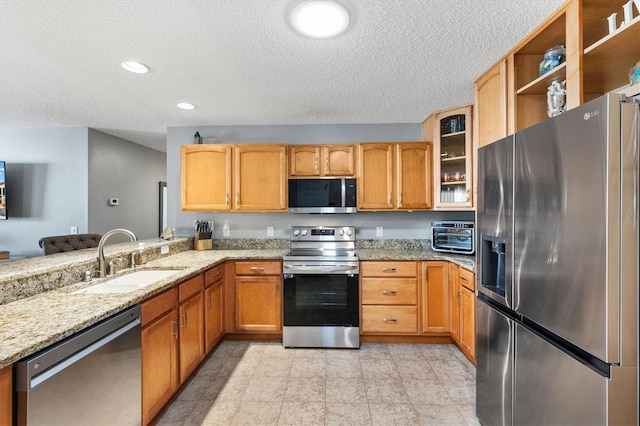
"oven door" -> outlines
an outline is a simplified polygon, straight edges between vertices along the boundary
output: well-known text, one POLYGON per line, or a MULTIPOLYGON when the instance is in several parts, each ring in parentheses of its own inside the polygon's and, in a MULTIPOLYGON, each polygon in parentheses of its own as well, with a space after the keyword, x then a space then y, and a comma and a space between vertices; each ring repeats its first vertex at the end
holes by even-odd
POLYGON ((357 274, 306 274, 284 274, 284 304, 283 308, 284 314, 283 326, 322 326, 359 327, 359 287, 357 274))

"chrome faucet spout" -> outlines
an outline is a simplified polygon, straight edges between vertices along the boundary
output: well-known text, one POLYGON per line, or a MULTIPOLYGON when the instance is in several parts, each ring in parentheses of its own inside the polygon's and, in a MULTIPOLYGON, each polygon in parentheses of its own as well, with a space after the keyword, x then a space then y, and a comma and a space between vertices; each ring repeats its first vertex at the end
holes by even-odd
POLYGON ((113 235, 118 234, 123 234, 129 236, 132 242, 137 241, 137 239, 133 232, 126 229, 113 229, 104 234, 100 240, 98 246, 99 275, 101 278, 106 276, 106 267, 104 255, 104 246, 107 239, 113 235))

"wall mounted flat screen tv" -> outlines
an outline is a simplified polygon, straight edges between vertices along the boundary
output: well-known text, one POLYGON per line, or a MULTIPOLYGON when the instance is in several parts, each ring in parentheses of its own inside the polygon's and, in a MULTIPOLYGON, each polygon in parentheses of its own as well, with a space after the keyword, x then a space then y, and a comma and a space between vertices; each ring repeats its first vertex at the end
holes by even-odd
POLYGON ((4 161, 0 161, 0 220, 4 220, 7 219, 6 196, 6 181, 5 177, 6 175, 5 170, 6 170, 4 161))

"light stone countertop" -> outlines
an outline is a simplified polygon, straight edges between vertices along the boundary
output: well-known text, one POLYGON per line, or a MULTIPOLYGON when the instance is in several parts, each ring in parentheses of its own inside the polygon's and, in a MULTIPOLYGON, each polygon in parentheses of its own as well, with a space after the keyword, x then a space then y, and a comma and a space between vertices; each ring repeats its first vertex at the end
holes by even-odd
POLYGON ((287 250, 277 249, 265 250, 231 250, 185 251, 149 262, 138 269, 181 269, 181 272, 137 291, 121 294, 71 294, 71 292, 105 280, 94 279, 92 283, 81 282, 8 303, 0 306, 0 368, 15 362, 127 308, 139 303, 148 298, 223 261, 230 259, 281 259, 287 250))
POLYGON ((475 255, 465 255, 450 253, 439 252, 431 249, 415 250, 409 250, 369 249, 359 249, 357 252, 360 261, 375 260, 437 260, 450 261, 475 273, 475 255))
MULTIPOLYGON (((0 305, 0 368, 13 363, 146 299, 166 289, 226 260, 243 259, 281 259, 289 250, 280 248, 249 250, 238 249, 232 250, 182 251, 177 247, 178 252, 151 260, 137 269, 180 269, 179 273, 137 291, 121 294, 70 294, 77 290, 104 280, 94 279, 92 283, 80 282, 44 290, 38 294, 0 305)), ((437 252, 430 249, 408 250, 375 248, 357 250, 360 260, 446 260, 475 271, 475 257, 437 252)), ((0 292, 3 283, 21 284, 31 275, 60 274, 60 268, 48 257, 41 260, 48 265, 32 270, 14 267, 10 274, 4 271, 4 278, 11 274, 11 278, 4 281, 0 273, 0 292)), ((95 253, 85 260, 86 254, 68 254, 60 255, 58 261, 64 257, 68 264, 84 266, 95 257, 95 253)), ((117 247, 109 250, 117 256, 117 247)), ((186 241, 179 241, 174 244, 185 245, 186 241)))

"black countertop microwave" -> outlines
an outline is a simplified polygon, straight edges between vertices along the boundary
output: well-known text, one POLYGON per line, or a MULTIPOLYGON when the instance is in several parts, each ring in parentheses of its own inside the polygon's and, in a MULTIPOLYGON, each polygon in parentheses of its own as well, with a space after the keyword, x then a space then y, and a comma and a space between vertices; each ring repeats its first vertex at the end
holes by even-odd
POLYGON ((332 177, 330 178, 320 178, 288 179, 288 211, 291 213, 356 213, 357 205, 357 197, 356 178, 351 178, 332 177))

